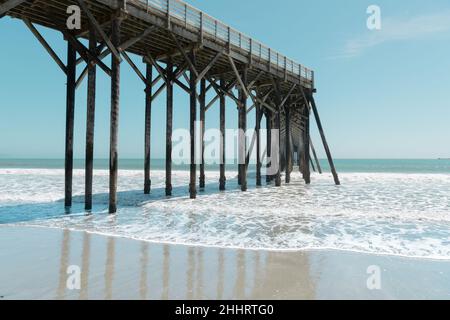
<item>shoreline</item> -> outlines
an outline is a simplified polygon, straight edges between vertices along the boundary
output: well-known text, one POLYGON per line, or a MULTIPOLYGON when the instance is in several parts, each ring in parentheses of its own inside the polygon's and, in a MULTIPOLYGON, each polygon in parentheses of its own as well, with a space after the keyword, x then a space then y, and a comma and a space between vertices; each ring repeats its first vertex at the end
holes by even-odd
POLYGON ((121 239, 148 243, 152 245, 161 245, 178 246, 188 248, 195 248, 225 250, 240 250, 252 252, 294 253, 315 253, 326 252, 356 254, 393 258, 400 258, 421 261, 450 262, 450 257, 443 257, 439 258, 435 257, 415 256, 411 256, 398 254, 362 251, 362 250, 343 249, 328 247, 317 248, 311 247, 286 249, 278 248, 257 248, 233 246, 227 246, 213 245, 199 244, 164 241, 151 240, 128 236, 105 233, 93 231, 80 230, 73 228, 63 228, 56 226, 17 224, 11 223, 13 224, 0 224, 0 232, 2 228, 45 229, 58 230, 60 231, 67 230, 74 233, 86 233, 91 235, 121 239))
POLYGON ((0 230, 0 295, 7 299, 204 299, 402 299, 450 299, 450 261, 407 258, 331 250, 306 250, 291 252, 202 247, 153 243, 126 238, 105 236, 87 232, 45 228, 2 226, 0 230), (80 290, 71 290, 65 287, 69 276, 66 269, 72 265, 81 269, 80 290), (367 286, 369 266, 378 266, 381 273, 381 290, 370 290, 367 286))

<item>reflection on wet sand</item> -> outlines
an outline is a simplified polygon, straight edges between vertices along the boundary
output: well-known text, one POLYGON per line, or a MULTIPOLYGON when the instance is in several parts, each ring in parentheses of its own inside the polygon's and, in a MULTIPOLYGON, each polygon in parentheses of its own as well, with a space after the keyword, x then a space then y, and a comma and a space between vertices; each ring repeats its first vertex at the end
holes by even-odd
POLYGON ((145 300, 147 299, 147 288, 148 288, 147 284, 148 278, 147 279, 148 262, 148 243, 146 242, 142 242, 141 245, 141 259, 140 263, 141 265, 140 284, 140 299, 145 300))
POLYGON ((84 233, 83 238, 82 260, 81 277, 80 299, 84 300, 88 299, 88 286, 89 270, 90 248, 90 242, 91 234, 87 233, 84 233))
POLYGON ((113 295, 113 284, 115 256, 115 238, 113 237, 109 237, 107 243, 107 256, 105 270, 105 299, 108 300, 112 299, 113 295))
MULTIPOLYGON (((78 299, 96 298, 97 290, 89 290, 91 280, 95 280, 93 285, 98 286, 98 277, 91 277, 91 273, 98 274, 101 267, 98 260, 103 255, 99 251, 101 246, 95 245, 95 249, 91 249, 93 238, 100 239, 107 243, 104 247, 103 282, 104 292, 101 298, 114 299, 118 293, 122 298, 121 285, 124 278, 136 278, 136 293, 127 293, 138 299, 146 299, 153 297, 164 299, 180 298, 185 299, 234 299, 267 298, 267 292, 271 292, 273 298, 293 298, 298 290, 309 289, 304 298, 314 298, 314 284, 307 282, 310 280, 308 260, 306 255, 299 254, 295 269, 287 270, 284 265, 279 263, 280 258, 276 252, 266 252, 195 247, 178 247, 173 260, 171 256, 174 246, 152 244, 144 242, 120 239, 120 241, 126 242, 126 246, 115 247, 118 239, 112 237, 103 237, 82 233, 81 260, 81 288, 78 293, 78 299), (161 274, 160 282, 153 282, 150 275, 161 274), (136 260, 121 258, 125 254, 136 260), (286 277, 286 272, 291 272, 292 277, 286 277), (183 276, 170 276, 174 272, 183 276), (177 258, 184 256, 184 262, 177 258), (134 266, 138 270, 133 274, 134 266), (120 263, 120 268, 115 267, 120 263)), ((76 239, 71 239, 72 232, 64 229, 61 244, 61 257, 59 263, 59 280, 57 290, 57 299, 72 298, 74 292, 66 288, 67 269, 70 264, 76 264, 77 261, 70 262, 69 252, 76 248, 76 239)))
POLYGON ((67 272, 69 264, 68 262, 69 258, 70 248, 70 230, 63 230, 63 235, 61 245, 61 255, 60 259, 59 278, 59 282, 57 292, 57 299, 64 299, 65 295, 65 291, 67 284, 67 272))
MULTIPOLYGON (((148 243, 129 239, 117 238, 66 230, 19 227, 2 227, 0 234, 0 295, 8 299, 214 299, 390 299, 450 299, 450 261, 442 261, 384 256, 335 251, 277 252, 194 247, 148 243), (367 285, 367 267, 375 264, 382 269, 382 290, 368 290, 367 285), (78 266, 81 273, 79 277, 80 289, 68 289, 68 266, 78 266), (14 245, 9 245, 14 238, 14 245)), ((71 271, 69 283, 73 284, 73 275, 71 271)))

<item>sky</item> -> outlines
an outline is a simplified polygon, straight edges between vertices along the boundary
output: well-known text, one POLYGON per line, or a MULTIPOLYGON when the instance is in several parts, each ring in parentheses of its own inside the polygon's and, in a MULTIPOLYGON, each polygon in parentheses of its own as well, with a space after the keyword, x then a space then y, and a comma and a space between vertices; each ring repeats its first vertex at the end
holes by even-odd
MULTIPOLYGON (((403 0, 399 1, 383 0, 312 1, 296 0, 271 1, 267 0, 190 0, 189 3, 300 63, 315 70, 317 92, 316 99, 330 147, 335 158, 450 158, 450 2, 446 0, 403 0), (381 10, 381 30, 370 30, 367 26, 369 5, 377 5, 381 10)), ((65 76, 22 22, 5 17, 0 20, 0 158, 64 158, 65 107, 65 76)), ((122 68, 122 78, 119 138, 119 154, 121 158, 142 158, 144 142, 144 85, 125 62, 122 68)), ((95 158, 107 158, 109 151, 110 80, 99 69, 98 76, 95 145, 95 158)), ((165 154, 165 98, 162 94, 153 105, 152 152, 153 158, 163 158, 165 154)), ((86 82, 77 90, 75 122, 75 158, 83 158, 85 148, 86 82)), ((189 97, 179 89, 175 89, 174 128, 188 128, 189 97)), ((65 62, 66 46, 60 33, 37 27, 65 62)), ((237 128, 237 112, 232 101, 228 101, 227 127, 237 128)), ((207 128, 218 128, 218 105, 207 112, 207 128)), ((313 122, 312 134, 319 156, 324 157, 316 127, 313 122)), ((134 56, 134 61, 143 69, 142 61, 134 56)), ((249 128, 255 122, 249 119, 249 128)))

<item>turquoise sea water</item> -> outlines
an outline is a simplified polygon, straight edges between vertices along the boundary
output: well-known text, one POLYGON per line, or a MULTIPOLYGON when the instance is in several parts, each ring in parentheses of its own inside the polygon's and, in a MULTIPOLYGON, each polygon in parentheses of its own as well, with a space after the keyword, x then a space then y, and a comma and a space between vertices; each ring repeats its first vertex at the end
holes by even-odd
MULTIPOLYGON (((335 164, 338 172, 396 173, 450 173, 450 159, 355 159, 336 159, 335 164)), ((0 159, 0 168, 31 168, 60 169, 64 168, 64 159, 0 159)), ((126 170, 139 170, 143 168, 144 164, 143 160, 137 159, 120 159, 119 164, 120 168, 126 170)), ((162 159, 153 159, 151 163, 152 169, 157 170, 163 170, 166 162, 162 159)), ((108 169, 108 159, 99 159, 94 161, 94 165, 96 169, 108 169)), ((84 169, 84 160, 74 159, 74 169, 84 169)), ((328 162, 324 158, 319 161, 324 170, 329 170, 328 162)), ((184 165, 173 165, 174 170, 188 170, 188 166, 184 165)), ((218 169, 218 165, 209 165, 206 170, 214 171, 218 169)), ((233 164, 227 164, 227 170, 236 170, 237 166, 233 164)))

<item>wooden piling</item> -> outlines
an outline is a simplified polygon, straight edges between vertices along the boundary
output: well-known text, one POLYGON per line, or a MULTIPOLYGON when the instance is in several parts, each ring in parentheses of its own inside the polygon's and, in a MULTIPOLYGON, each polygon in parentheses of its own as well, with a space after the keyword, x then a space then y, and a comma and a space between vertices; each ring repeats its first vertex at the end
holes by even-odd
POLYGON ((312 94, 308 96, 308 98, 310 103, 315 117, 316 121, 321 137, 326 153, 329 164, 333 175, 334 179, 336 185, 340 185, 340 181, 334 165, 333 159, 326 139, 321 121, 318 112, 314 97, 313 98, 312 94))
POLYGON ((205 139, 204 141, 206 125, 205 127, 206 113, 206 79, 202 78, 200 82, 200 93, 199 97, 200 109, 200 124, 201 128, 200 137, 201 141, 200 145, 201 149, 201 160, 200 167, 199 188, 204 190, 205 186, 205 139))
POLYGON ((144 176, 144 194, 150 194, 151 190, 151 177, 150 173, 151 165, 151 124, 152 102, 152 66, 150 63, 146 63, 146 83, 145 96, 146 94, 145 103, 145 153, 144 176))
POLYGON ((260 104, 257 104, 256 107, 256 183, 257 187, 262 185, 261 178, 261 166, 262 168, 261 161, 261 142, 260 131, 261 127, 262 113, 260 104))
MULTIPOLYGON (((196 94, 197 90, 196 81, 196 75, 191 69, 190 74, 190 135, 190 178, 189 191, 191 199, 195 199, 197 194, 196 187, 196 147, 195 149, 196 141, 196 136, 195 134, 196 130, 195 125, 197 118, 197 99, 196 94)), ((191 53, 191 59, 195 64, 195 56, 193 50, 191 53)))
MULTIPOLYGON (((226 128, 225 129, 226 121, 225 117, 226 105, 226 100, 225 96, 222 92, 219 97, 220 101, 220 130, 221 134, 220 157, 220 171, 219 190, 223 191, 225 190, 226 182, 225 170, 226 162, 226 136, 225 132, 226 128)), ((225 82, 222 78, 220 81, 220 86, 223 87, 225 86, 225 82)))
POLYGON ((167 77, 166 89, 167 93, 166 102, 166 185, 165 192, 166 196, 172 196, 172 141, 173 119, 173 63, 170 58, 167 63, 166 77, 167 77))
MULTIPOLYGON (((246 159, 247 151, 246 140, 247 118, 247 98, 246 89, 241 86, 239 89, 239 103, 240 101, 239 110, 239 163, 240 181, 241 191, 247 191, 247 178, 246 159)), ((242 71, 242 79, 243 85, 247 85, 247 70, 242 71)))
POLYGON ((310 111, 308 106, 306 105, 303 112, 303 116, 305 120, 305 126, 303 132, 303 143, 304 147, 303 158, 304 156, 303 165, 304 163, 303 170, 303 177, 305 181, 306 185, 311 183, 310 160, 310 111))
MULTIPOLYGON (((95 122, 96 94, 96 65, 92 58, 88 65, 87 113, 86 128, 86 140, 85 163, 85 210, 90 211, 92 208, 93 173, 94 136, 95 122)), ((97 53, 97 41, 95 29, 91 26, 89 36, 89 50, 92 52, 97 53)))
POLYGON ((290 130, 291 132, 290 119, 290 110, 289 106, 287 106, 285 112, 285 130, 286 134, 285 143, 285 181, 286 183, 290 183, 291 179, 290 173, 291 167, 292 158, 291 149, 291 143, 290 136, 291 138, 290 130))
POLYGON ((277 112, 276 117, 276 122, 275 126, 278 131, 278 142, 277 140, 278 146, 278 154, 274 156, 276 159, 275 163, 277 171, 275 177, 275 186, 280 188, 281 184, 281 134, 281 112, 280 108, 277 112))
MULTIPOLYGON (((271 166, 271 162, 269 161, 271 158, 271 140, 272 122, 271 118, 272 116, 271 112, 268 110, 266 110, 266 115, 265 113, 266 119, 266 156, 267 160, 266 167, 266 182, 269 183, 272 179, 272 175, 268 174, 271 166)), ((273 164, 273 159, 272 162, 273 164)))
MULTIPOLYGON (((112 55, 111 78, 111 104, 110 127, 110 170, 109 193, 110 191, 109 200, 109 211, 111 214, 117 212, 117 190, 118 168, 118 132, 119 120, 120 98, 120 60, 116 55, 112 55)), ((117 16, 112 20, 111 41, 116 48, 120 45, 120 35, 122 20, 121 16, 117 16)))
POLYGON ((66 123, 65 146, 65 207, 72 207, 72 191, 73 169, 73 147, 74 125, 75 94, 76 88, 76 51, 70 42, 68 42, 67 55, 67 75, 66 108, 66 123))

